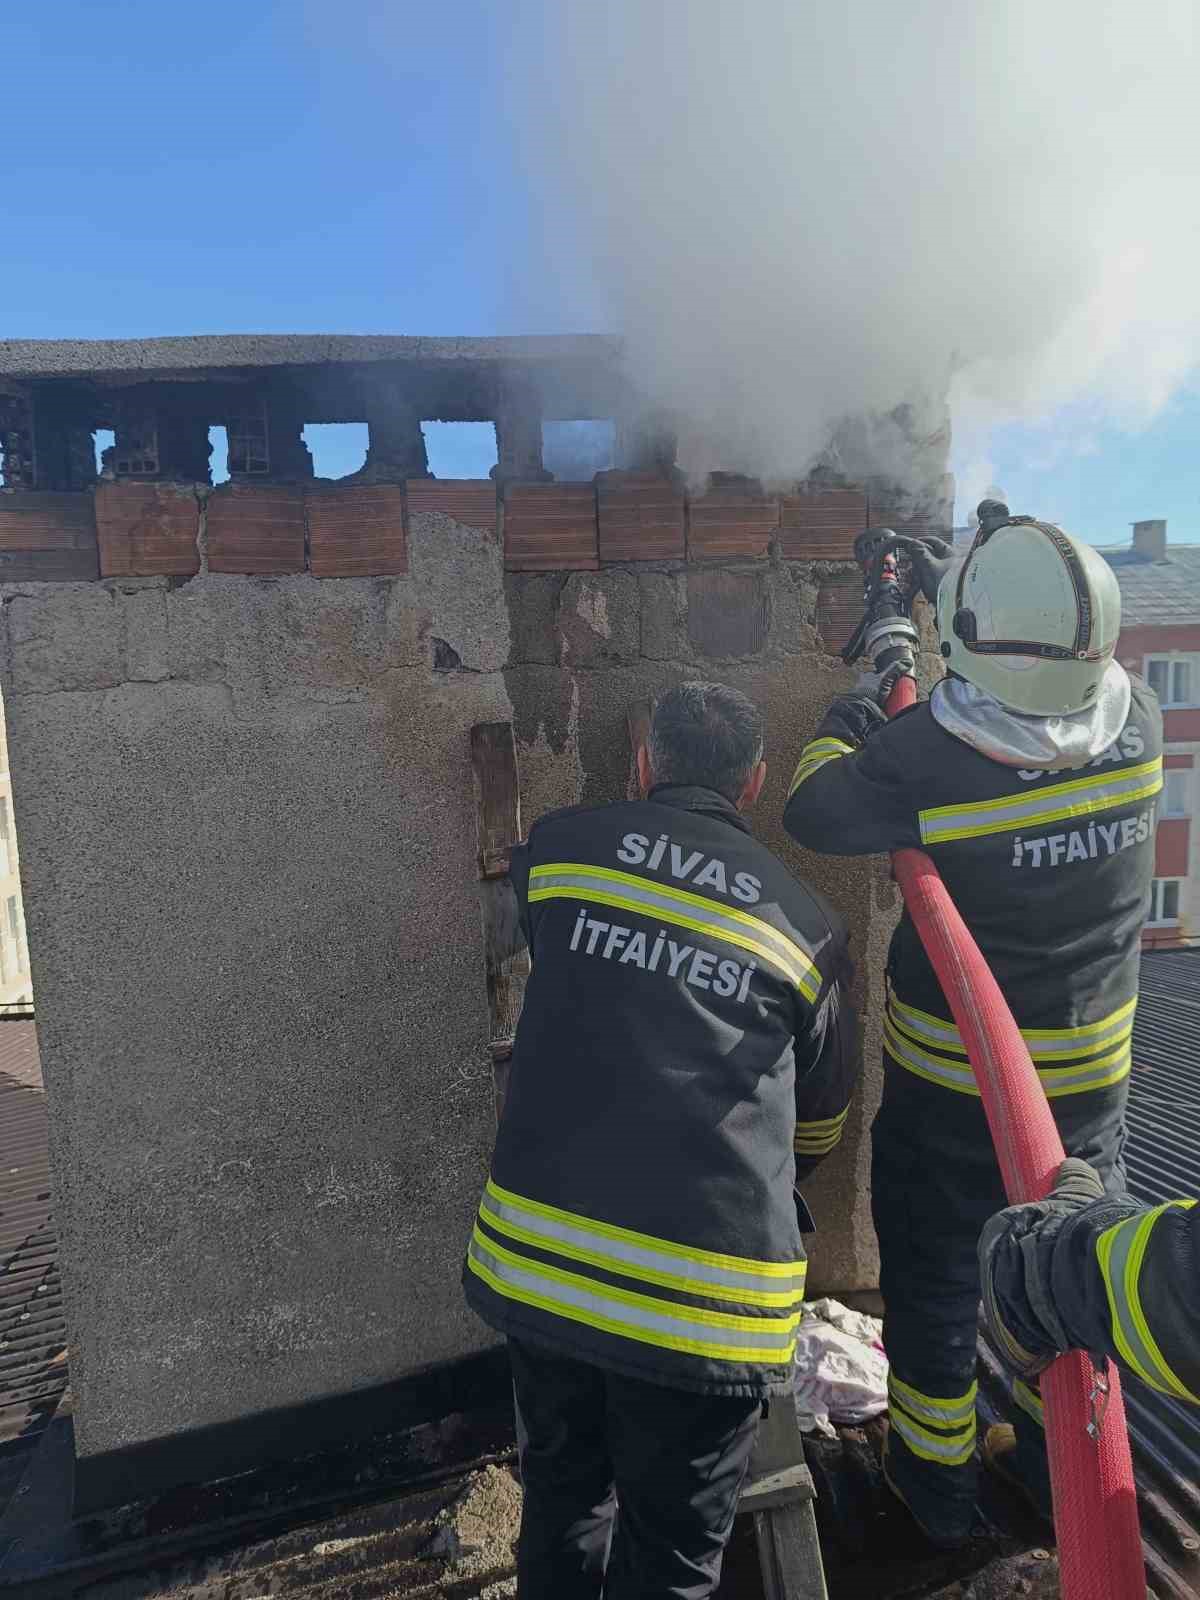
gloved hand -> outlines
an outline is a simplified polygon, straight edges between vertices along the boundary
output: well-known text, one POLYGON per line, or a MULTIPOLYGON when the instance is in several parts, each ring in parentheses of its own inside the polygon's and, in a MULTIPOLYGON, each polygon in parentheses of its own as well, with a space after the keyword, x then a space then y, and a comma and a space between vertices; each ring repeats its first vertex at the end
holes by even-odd
POLYGON ((1051 1263, 1056 1239, 1064 1224, 1081 1210, 1104 1196, 1104 1186, 1094 1168, 1078 1157, 1064 1160, 1051 1195, 1041 1201, 1008 1207, 991 1218, 982 1230, 978 1250, 985 1321, 997 1350, 1007 1366, 1024 1378, 1033 1378, 1072 1346, 1051 1295, 1051 1263))
POLYGON ((880 706, 868 691, 839 695, 830 705, 819 732, 843 739, 856 748, 865 743, 870 736, 887 723, 887 718, 880 706))
POLYGON ((909 539, 904 540, 904 548, 911 562, 916 579, 922 593, 931 604, 935 604, 939 585, 953 564, 956 558, 952 545, 938 538, 932 537, 923 540, 909 539))
POLYGON ((870 698, 882 709, 886 710, 886 705, 892 689, 899 678, 908 674, 910 670, 904 662, 897 662, 883 672, 862 672, 855 683, 855 693, 870 698))

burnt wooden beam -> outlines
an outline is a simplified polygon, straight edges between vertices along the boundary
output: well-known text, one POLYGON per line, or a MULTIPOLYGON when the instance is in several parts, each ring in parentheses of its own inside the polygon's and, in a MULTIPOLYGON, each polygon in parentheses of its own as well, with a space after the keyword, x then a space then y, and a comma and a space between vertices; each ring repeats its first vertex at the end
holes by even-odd
POLYGON ((515 1034, 530 966, 528 950, 522 944, 516 895, 508 875, 511 849, 521 838, 519 775, 512 724, 506 722, 478 724, 471 729, 470 744, 476 803, 477 847, 485 967, 489 1012, 489 1049, 493 1066, 497 1123, 502 1113, 515 1034))

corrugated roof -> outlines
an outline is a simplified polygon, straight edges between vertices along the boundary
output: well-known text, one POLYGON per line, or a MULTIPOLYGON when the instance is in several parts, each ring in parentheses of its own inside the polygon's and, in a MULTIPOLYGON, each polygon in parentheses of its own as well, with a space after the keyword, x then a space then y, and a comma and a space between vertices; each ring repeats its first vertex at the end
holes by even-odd
POLYGON ((1167 545, 1166 560, 1159 562, 1145 560, 1129 547, 1100 549, 1117 575, 1122 597, 1122 620, 1124 625, 1173 625, 1200 623, 1200 545, 1167 545))
POLYGON ((33 1022, 0 1022, 0 1507, 26 1454, 55 1411, 68 1379, 65 1359, 66 1335, 52 1211, 45 1102, 33 1022))

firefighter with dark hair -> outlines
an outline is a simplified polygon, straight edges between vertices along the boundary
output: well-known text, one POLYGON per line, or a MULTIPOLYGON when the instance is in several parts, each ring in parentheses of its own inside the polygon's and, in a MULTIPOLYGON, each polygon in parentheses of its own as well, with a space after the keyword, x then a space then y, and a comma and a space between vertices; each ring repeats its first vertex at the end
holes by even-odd
MULTIPOLYGON (((928 699, 888 721, 869 690, 836 699, 800 760, 784 816, 789 833, 812 850, 849 855, 918 847, 928 852, 1001 987, 1026 1041, 1068 1153, 1091 1161, 1107 1188, 1119 1190, 1141 934, 1153 872, 1156 798, 1161 788, 1162 724, 1157 699, 1114 660, 1121 600, 1112 568, 1095 551, 1050 525, 985 501, 978 536, 964 560, 944 545, 912 551, 919 583, 935 606, 946 675, 928 699)), ((936 976, 906 912, 893 939, 888 966, 883 1104, 873 1129, 873 1208, 879 1240, 890 1378, 885 1477, 927 1535, 941 1545, 959 1544, 971 1534, 975 1505, 977 1242, 983 1222, 1005 1202, 1002 1184, 974 1075, 936 976)), ((1048 1512, 1050 1497, 1039 1396, 1027 1385, 1017 1429, 991 1429, 982 1448, 986 1460, 1048 1512)))
POLYGON ((512 876, 532 963, 497 1144, 463 1274, 468 1303, 509 1340, 525 1498, 517 1562, 521 1600, 710 1596, 714 1592, 765 1399, 788 1391, 804 1289, 803 1206, 794 1187, 839 1141, 858 1065, 845 930, 835 913, 752 837, 742 813, 758 796, 765 774, 762 719, 744 695, 716 684, 686 683, 659 700, 637 765, 644 799, 554 812, 540 819, 513 855, 512 876))
POLYGON ((1200 1208, 1192 1197, 1148 1207, 1127 1196, 1106 1195, 1100 1177, 1087 1163, 1069 1158, 1062 1166, 1052 1194, 1044 1200, 1006 1208, 987 1223, 978 1249, 985 1315, 997 1351, 1022 1384, 1034 1378, 1059 1355, 1074 1348, 1116 1361, 1125 1372, 1178 1400, 1200 1406, 1200 1208))

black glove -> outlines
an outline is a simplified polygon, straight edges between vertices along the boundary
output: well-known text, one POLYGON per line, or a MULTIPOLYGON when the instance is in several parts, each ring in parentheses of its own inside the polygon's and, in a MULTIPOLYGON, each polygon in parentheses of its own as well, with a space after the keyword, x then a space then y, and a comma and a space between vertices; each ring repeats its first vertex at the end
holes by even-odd
POLYGON ((1103 1183, 1091 1165, 1076 1157, 1063 1161, 1052 1194, 1042 1201, 1008 1207, 991 1218, 982 1231, 978 1247, 984 1314, 987 1328, 1004 1363, 1023 1378, 1035 1377, 1071 1346, 1059 1312, 1051 1296, 1051 1262, 1058 1233, 1070 1218, 1105 1195, 1103 1183))
POLYGON ((939 585, 956 559, 953 546, 940 538, 930 537, 923 540, 904 540, 904 547, 912 565, 914 573, 922 593, 931 604, 935 604, 939 585))
POLYGON ((885 712, 892 689, 901 677, 912 674, 910 665, 902 659, 882 672, 862 672, 855 684, 855 692, 857 696, 868 697, 885 712))
POLYGON ((839 737, 856 748, 864 744, 870 736, 887 723, 888 719, 870 691, 860 690, 839 696, 831 703, 819 730, 819 735, 839 737))

